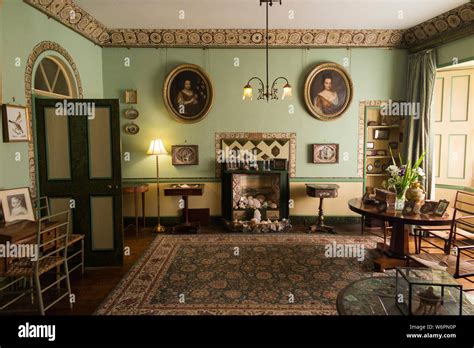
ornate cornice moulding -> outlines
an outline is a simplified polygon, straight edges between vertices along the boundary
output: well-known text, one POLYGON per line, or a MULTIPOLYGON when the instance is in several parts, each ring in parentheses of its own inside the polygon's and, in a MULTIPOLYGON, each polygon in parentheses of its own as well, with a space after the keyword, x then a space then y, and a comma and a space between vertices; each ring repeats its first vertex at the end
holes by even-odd
MULTIPOLYGON (((175 30, 145 30, 119 29, 110 31, 110 42, 104 46, 121 46, 132 47, 136 46, 153 47, 260 47, 265 47, 265 29, 197 29, 175 30)), ((273 47, 352 47, 398 47, 402 45, 402 31, 398 30, 313 30, 280 29, 276 30, 269 30, 269 45, 273 47)))
POLYGON ((24 0, 24 2, 34 7, 44 13, 49 17, 53 18, 97 44, 102 46, 110 41, 109 30, 100 22, 79 6, 72 0, 24 0))
MULTIPOLYGON (((155 30, 129 29, 108 29, 91 15, 75 4, 73 0, 24 0, 24 2, 38 9, 47 15, 57 20, 99 45, 105 47, 186 47, 261 47, 265 46, 264 29, 163 29, 155 30)), ((468 3, 406 30, 317 30, 295 29, 281 29, 269 31, 269 46, 276 47, 378 47, 419 49, 447 40, 460 38, 474 33, 474 3, 468 3)))

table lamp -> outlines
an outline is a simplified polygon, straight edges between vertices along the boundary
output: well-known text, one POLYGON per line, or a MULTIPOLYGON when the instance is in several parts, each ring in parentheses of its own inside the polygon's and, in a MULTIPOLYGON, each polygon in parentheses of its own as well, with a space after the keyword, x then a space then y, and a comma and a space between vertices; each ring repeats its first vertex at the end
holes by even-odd
POLYGON ((160 224, 160 206, 159 195, 160 197, 159 188, 159 155, 167 155, 168 153, 165 148, 162 139, 156 139, 151 141, 149 148, 146 155, 152 155, 156 156, 156 163, 157 185, 157 226, 152 230, 155 232, 165 232, 165 227, 160 224))

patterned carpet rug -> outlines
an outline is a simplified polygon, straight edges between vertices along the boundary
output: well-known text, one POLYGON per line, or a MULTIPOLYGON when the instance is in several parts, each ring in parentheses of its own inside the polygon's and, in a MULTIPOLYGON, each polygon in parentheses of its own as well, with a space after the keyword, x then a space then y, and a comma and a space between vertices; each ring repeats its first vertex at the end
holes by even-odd
POLYGON ((337 293, 352 281, 376 275, 372 272, 376 241, 375 237, 302 235, 251 235, 214 235, 171 235, 157 236, 143 256, 134 266, 97 310, 95 314, 104 315, 205 315, 209 314, 230 315, 335 315, 337 293), (354 257, 327 257, 328 250, 336 251, 334 241, 338 245, 363 245, 365 249, 363 262, 354 257))

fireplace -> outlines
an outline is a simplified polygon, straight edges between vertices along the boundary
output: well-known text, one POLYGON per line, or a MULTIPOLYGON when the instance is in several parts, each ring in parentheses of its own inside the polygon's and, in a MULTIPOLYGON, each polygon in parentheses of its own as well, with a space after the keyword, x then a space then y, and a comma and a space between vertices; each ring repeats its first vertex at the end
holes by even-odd
POLYGON ((288 219, 289 211, 289 175, 287 170, 240 170, 224 170, 222 177, 222 214, 224 219, 228 221, 240 221, 251 220, 254 216, 256 208, 260 212, 262 220, 277 220, 288 219))

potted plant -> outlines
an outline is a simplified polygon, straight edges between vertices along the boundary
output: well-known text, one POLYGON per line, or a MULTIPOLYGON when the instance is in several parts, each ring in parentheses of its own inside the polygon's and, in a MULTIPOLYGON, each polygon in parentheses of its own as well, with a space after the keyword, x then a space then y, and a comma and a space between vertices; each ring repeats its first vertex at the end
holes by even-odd
POLYGON ((405 203, 405 197, 407 189, 414 183, 418 182, 419 178, 426 176, 420 165, 425 155, 424 151, 412 167, 410 161, 404 165, 400 154, 398 155, 400 164, 397 165, 391 149, 390 150, 393 164, 386 169, 390 177, 387 181, 384 181, 384 187, 396 192, 395 210, 403 210, 405 203))

